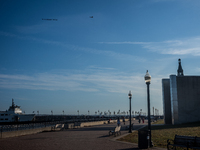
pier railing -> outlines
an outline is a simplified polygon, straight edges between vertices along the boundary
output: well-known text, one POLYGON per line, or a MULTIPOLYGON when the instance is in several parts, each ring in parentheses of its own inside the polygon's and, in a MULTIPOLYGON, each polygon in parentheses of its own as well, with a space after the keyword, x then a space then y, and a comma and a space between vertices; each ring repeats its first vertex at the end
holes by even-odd
POLYGON ((23 124, 7 125, 0 125, 0 131, 3 132, 16 131, 21 130, 32 129, 37 128, 41 128, 46 127, 53 126, 57 123, 53 122, 47 122, 43 123, 37 123, 23 124))
POLYGON ((0 131, 1 133, 4 132, 16 131, 21 130, 33 129, 38 128, 50 127, 54 127, 56 124, 60 124, 79 123, 87 122, 100 121, 109 120, 106 118, 96 118, 94 119, 74 119, 70 120, 58 121, 45 122, 35 123, 36 122, 31 123, 27 123, 21 124, 21 123, 6 125, 0 125, 0 131))

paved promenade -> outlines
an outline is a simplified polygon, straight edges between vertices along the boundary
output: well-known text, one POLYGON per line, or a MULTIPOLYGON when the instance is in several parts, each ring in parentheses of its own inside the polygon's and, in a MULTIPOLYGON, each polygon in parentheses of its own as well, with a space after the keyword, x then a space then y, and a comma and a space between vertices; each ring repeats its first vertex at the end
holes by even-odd
MULTIPOLYGON (((137 149, 138 145, 134 144, 116 141, 116 137, 108 135, 109 131, 109 130, 113 129, 116 125, 115 123, 113 124, 107 124, 81 128, 77 129, 69 129, 64 131, 46 132, 36 134, 10 138, 2 139, 0 139, 0 150, 54 150, 108 150, 124 150, 137 149)), ((134 128, 137 129, 141 128, 142 126, 147 125, 147 122, 139 124, 138 121, 134 121, 134 128)), ((128 133, 128 130, 125 130, 125 127, 122 123, 122 136, 128 133)), ((126 122, 126 126, 127 126, 129 122, 126 122)))

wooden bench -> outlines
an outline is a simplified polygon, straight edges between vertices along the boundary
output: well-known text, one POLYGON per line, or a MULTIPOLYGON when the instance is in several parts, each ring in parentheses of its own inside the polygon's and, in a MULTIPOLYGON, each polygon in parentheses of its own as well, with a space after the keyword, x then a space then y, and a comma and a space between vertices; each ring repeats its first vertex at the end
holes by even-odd
POLYGON ((174 140, 173 140, 168 139, 167 142, 167 148, 168 150, 171 149, 176 149, 176 147, 183 147, 187 148, 187 150, 190 148, 195 149, 200 149, 200 137, 191 136, 187 136, 175 135, 175 136, 174 140), (171 142, 172 141, 172 144, 171 142))
POLYGON ((117 128, 116 126, 114 130, 110 130, 109 133, 109 135, 115 135, 115 137, 117 133, 117 135, 120 134, 121 136, 120 128, 121 130, 121 126, 117 126, 117 128))

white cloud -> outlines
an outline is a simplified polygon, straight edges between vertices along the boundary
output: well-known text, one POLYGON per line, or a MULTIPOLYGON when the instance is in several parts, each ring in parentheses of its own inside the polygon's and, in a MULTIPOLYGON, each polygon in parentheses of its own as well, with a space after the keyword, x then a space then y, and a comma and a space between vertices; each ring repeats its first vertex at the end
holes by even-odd
MULTIPOLYGON (((9 89, 19 89, 42 90, 55 90, 76 91, 80 91, 93 92, 100 91, 123 93, 127 93, 127 91, 132 90, 136 93, 138 93, 138 95, 142 93, 144 88, 144 81, 143 76, 139 75, 131 76, 123 73, 115 72, 110 72, 110 69, 106 69, 103 71, 97 72, 94 70, 93 74, 83 73, 73 73, 66 72, 61 74, 47 73, 41 73, 30 76, 22 75, 10 75, 0 74, 0 88, 9 89)), ((155 86, 157 84, 154 84, 154 89, 157 91, 158 90, 160 85, 155 86)), ((153 80, 161 80, 159 79, 153 78, 155 79, 153 80)), ((157 82, 160 83, 160 81, 157 82)))
POLYGON ((199 37, 196 37, 192 38, 177 40, 173 40, 154 43, 153 42, 149 44, 143 45, 143 47, 155 52, 157 52, 163 54, 180 55, 186 55, 191 54, 189 55, 199 56, 200 54, 200 39, 199 37))
POLYGON ((123 42, 100 42, 98 43, 105 44, 134 44, 140 45, 144 48, 149 50, 153 52, 161 53, 162 54, 179 55, 187 55, 200 56, 200 37, 194 37, 190 38, 186 38, 177 40, 171 40, 159 42, 123 42))
POLYGON ((110 51, 100 50, 92 48, 84 47, 77 46, 66 43, 65 42, 53 41, 37 38, 30 36, 20 36, 13 34, 5 32, 0 31, 0 35, 9 37, 16 38, 24 40, 29 40, 41 43, 55 45, 57 46, 66 48, 67 50, 76 51, 80 51, 95 54, 100 55, 104 55, 112 57, 118 59, 123 59, 127 60, 127 59, 136 61, 137 62, 142 62, 146 61, 145 59, 140 57, 128 54, 118 53, 111 50, 110 51))
MULTIPOLYGON (((37 74, 32 76, 18 75, 8 75, 0 74, 0 88, 15 89, 22 89, 41 90, 64 90, 69 91, 74 90, 87 91, 97 91, 97 89, 88 87, 89 88, 84 88, 84 85, 78 81, 82 80, 81 79, 75 75, 74 77, 72 76, 67 76, 52 74, 43 73, 41 74, 37 74)), ((83 76, 82 79, 84 78, 83 76)))

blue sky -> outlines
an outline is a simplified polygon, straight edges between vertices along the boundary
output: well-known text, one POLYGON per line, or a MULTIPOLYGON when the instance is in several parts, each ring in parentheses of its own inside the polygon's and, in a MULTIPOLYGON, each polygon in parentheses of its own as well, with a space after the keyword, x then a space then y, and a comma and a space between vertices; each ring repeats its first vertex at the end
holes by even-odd
POLYGON ((128 93, 130 89, 133 95, 132 102, 132 110, 147 112, 147 106, 146 85, 144 81, 144 76, 147 69, 152 77, 152 81, 150 86, 151 106, 157 108, 161 115, 163 110, 162 99, 162 91, 161 78, 168 78, 170 74, 176 74, 178 66, 178 59, 181 58, 185 75, 200 75, 200 69, 199 65, 200 61, 200 0, 117 0, 113 1, 99 0, 63 0, 58 1, 50 0, 38 0, 32 1, 20 0, 16 1, 12 0, 0 0, 0 7, 0 110, 6 110, 10 106, 12 98, 26 113, 30 113, 38 111, 42 114, 50 114, 52 109, 55 114, 62 114, 63 109, 66 114, 77 114, 77 110, 82 114, 87 114, 89 109, 91 115, 98 111, 129 111, 129 104, 128 93), (57 21, 52 21, 42 20, 42 18, 47 19, 57 19, 57 21))

